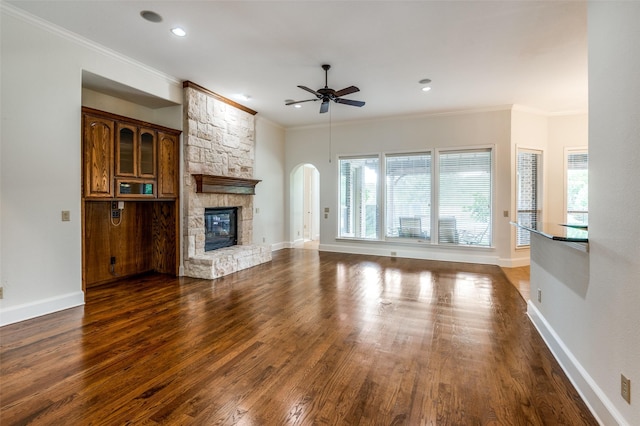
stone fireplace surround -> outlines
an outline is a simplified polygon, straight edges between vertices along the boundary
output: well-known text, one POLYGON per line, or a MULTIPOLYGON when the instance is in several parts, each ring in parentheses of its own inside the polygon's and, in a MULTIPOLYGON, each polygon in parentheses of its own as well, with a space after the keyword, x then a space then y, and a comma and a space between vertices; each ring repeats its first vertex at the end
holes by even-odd
MULTIPOLYGON (((253 193, 216 193, 202 192, 202 185, 198 186, 196 176, 236 178, 227 180, 253 181, 255 130, 254 111, 236 104, 191 82, 184 82, 184 151, 183 194, 185 217, 185 249, 184 272, 186 276, 207 279, 213 279, 272 260, 270 246, 253 244, 253 193), (238 207, 237 228, 238 245, 205 252, 204 209, 212 207, 238 207)), ((230 186, 228 191, 222 190, 216 192, 233 192, 230 186)))

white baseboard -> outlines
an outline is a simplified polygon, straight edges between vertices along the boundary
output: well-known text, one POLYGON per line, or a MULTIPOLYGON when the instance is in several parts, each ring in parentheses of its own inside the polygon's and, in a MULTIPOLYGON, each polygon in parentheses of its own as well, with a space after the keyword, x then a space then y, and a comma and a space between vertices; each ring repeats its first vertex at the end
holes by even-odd
POLYGON ((493 265, 497 265, 498 258, 491 251, 480 251, 476 252, 463 249, 459 251, 450 248, 438 249, 430 249, 423 247, 405 247, 383 246, 367 243, 360 245, 324 244, 319 244, 319 251, 355 254, 360 254, 390 257, 392 251, 396 253, 394 257, 428 260, 471 263, 493 265))
POLYGON ((502 267, 509 268, 521 267, 530 265, 530 257, 527 253, 527 257, 517 258, 513 258, 509 259, 499 258, 498 261, 498 266, 502 267))
POLYGON ((557 361, 582 398, 585 403, 598 422, 602 425, 611 425, 630 426, 602 390, 579 362, 550 325, 532 301, 528 301, 528 305, 527 314, 557 361))
POLYGON ((63 310, 79 306, 84 305, 84 293, 81 291, 45 299, 24 304, 0 309, 0 326, 11 324, 63 310))
POLYGON ((275 243, 271 245, 271 252, 276 251, 287 248, 290 248, 290 243, 285 242, 281 242, 279 243, 275 243))

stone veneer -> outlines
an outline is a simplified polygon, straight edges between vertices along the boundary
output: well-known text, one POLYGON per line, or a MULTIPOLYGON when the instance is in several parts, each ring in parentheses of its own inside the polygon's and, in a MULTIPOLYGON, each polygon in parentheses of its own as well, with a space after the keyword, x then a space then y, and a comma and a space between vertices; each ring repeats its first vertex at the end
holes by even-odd
POLYGON ((200 174, 246 178, 253 179, 255 131, 254 115, 223 101, 219 96, 192 84, 185 84, 184 93, 184 181, 183 200, 185 207, 185 251, 185 276, 208 279, 213 279, 272 260, 270 246, 253 244, 253 195, 196 193, 196 184, 192 174, 200 174), (212 251, 205 252, 204 210, 209 207, 238 207, 238 245, 212 251))

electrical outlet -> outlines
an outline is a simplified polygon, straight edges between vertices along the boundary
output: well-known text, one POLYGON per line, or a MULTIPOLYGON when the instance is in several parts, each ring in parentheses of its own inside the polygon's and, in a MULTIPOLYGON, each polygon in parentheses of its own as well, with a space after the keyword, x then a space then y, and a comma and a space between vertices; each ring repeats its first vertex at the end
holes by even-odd
POLYGON ((111 209, 114 210, 118 209, 118 202, 116 201, 112 201, 111 204, 111 209))
POLYGON ((630 399, 631 387, 631 381, 622 374, 621 375, 621 395, 626 402, 630 404, 631 403, 630 399))
POLYGON ((392 256, 396 256, 397 254, 397 252, 393 251, 391 251, 390 254, 392 256))
POLYGON ((537 299, 539 303, 542 303, 542 291, 539 287, 537 290, 537 299))
POLYGON ((116 261, 116 257, 115 256, 111 256, 110 260, 110 264, 113 265, 115 265, 116 261))
POLYGON ((112 210, 111 215, 112 218, 120 218, 120 210, 115 209, 117 210, 112 210))

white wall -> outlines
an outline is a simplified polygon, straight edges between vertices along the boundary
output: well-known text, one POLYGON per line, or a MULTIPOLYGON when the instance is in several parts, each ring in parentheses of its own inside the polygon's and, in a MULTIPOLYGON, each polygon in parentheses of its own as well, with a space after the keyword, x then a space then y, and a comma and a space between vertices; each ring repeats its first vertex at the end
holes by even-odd
MULTIPOLYGON (((640 308, 640 199, 638 195, 640 151, 640 80, 640 6, 640 2, 590 2, 588 10, 589 70, 589 252, 588 256, 557 252, 547 253, 551 259, 537 259, 543 269, 538 285, 543 289, 543 303, 530 302, 529 312, 557 357, 564 362, 564 368, 604 425, 640 425, 640 308), (631 379, 631 405, 620 397, 620 374, 631 379)), ((534 266, 532 262, 532 285, 534 285, 534 266)))
POLYGON ((547 188, 547 221, 554 223, 566 223, 565 211, 566 203, 565 180, 566 176, 566 150, 570 148, 588 148, 588 114, 577 114, 565 116, 549 116, 549 142, 546 156, 547 188))
POLYGON ((571 307, 575 315, 582 319, 584 331, 570 338, 570 346, 576 353, 580 353, 583 364, 630 425, 640 425, 640 345, 640 224, 640 196, 638 196, 640 152, 640 53, 640 2, 590 2, 588 19, 590 108, 589 115, 589 207, 590 269, 589 296, 584 302, 571 307), (620 398, 620 373, 625 373, 636 386, 631 406, 620 398))
POLYGON ((286 246, 285 218, 284 181, 285 183, 284 146, 285 132, 283 128, 257 115, 256 120, 256 136, 254 178, 262 180, 256 187, 256 194, 254 198, 254 209, 253 234, 254 242, 258 244, 270 244, 274 250, 286 246))
MULTIPOLYGON (((511 259, 510 244, 511 229, 508 217, 503 217, 503 211, 511 208, 511 186, 510 107, 493 111, 484 111, 397 118, 342 124, 334 124, 330 132, 328 126, 322 126, 287 129, 286 134, 287 153, 286 170, 291 173, 299 164, 312 163, 320 172, 320 211, 329 206, 330 213, 327 219, 320 217, 320 246, 322 250, 390 255, 390 251, 396 251, 398 256, 496 264, 509 264, 511 259), (495 145, 496 172, 494 210, 494 249, 442 248, 426 245, 340 241, 336 239, 338 202, 337 195, 337 156, 347 154, 362 154, 419 150, 438 148, 459 148, 495 145)), ((289 234, 290 241, 297 239, 297 234, 289 234)), ((292 226, 292 232, 298 231, 292 226)))
POLYGON ((178 105, 159 108, 150 108, 126 100, 101 93, 83 87, 82 92, 82 106, 88 107, 159 125, 175 129, 182 129, 182 105, 178 105))

